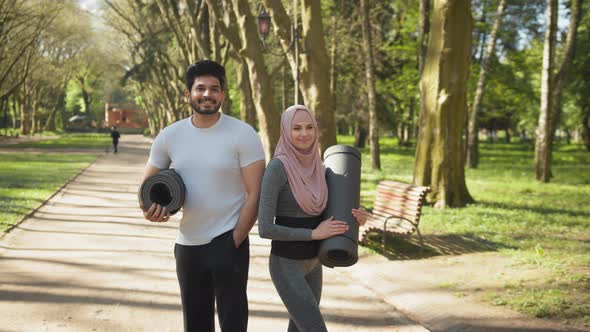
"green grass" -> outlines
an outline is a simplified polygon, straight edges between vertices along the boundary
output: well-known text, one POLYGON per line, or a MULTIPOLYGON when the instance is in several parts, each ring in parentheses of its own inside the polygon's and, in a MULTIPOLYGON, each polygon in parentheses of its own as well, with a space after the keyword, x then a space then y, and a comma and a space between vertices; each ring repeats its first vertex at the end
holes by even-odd
POLYGON ((0 145, 2 148, 15 149, 29 148, 48 149, 104 149, 111 145, 111 139, 109 134, 91 133, 92 134, 87 133, 81 134, 69 133, 71 134, 65 134, 58 138, 34 142, 28 142, 10 145, 0 145))
POLYGON ((75 155, 59 154, 39 154, 9 153, 0 155, 0 233, 19 221, 22 217, 54 193, 65 182, 96 159, 96 155, 88 154, 75 155))
MULTIPOLYGON (((534 153, 531 145, 498 143, 492 144, 483 143, 480 150, 481 156, 480 168, 466 171, 467 185, 476 202, 464 208, 440 210, 425 206, 420 228, 426 236, 436 236, 451 243, 484 251, 495 250, 511 258, 515 268, 537 269, 544 278, 540 281, 514 280, 486 293, 484 300, 491 304, 507 306, 534 316, 570 320, 590 326, 590 177, 590 154, 579 145, 557 146, 554 155, 552 182, 544 185, 535 181, 533 167, 534 153)), ((0 154, 0 229, 4 230, 49 196, 68 179, 95 159, 95 155, 37 154, 24 154, 16 153, 0 154)), ((376 184, 385 178, 406 182, 412 181, 414 148, 398 146, 395 139, 381 138, 382 171, 371 171, 368 147, 362 150, 363 158, 361 201, 363 206, 372 207, 376 184)), ((39 148, 103 148, 111 143, 107 134, 69 134, 59 139, 8 146, 13 149, 28 147, 39 148)), ((446 253, 429 248, 420 252, 413 242, 408 247, 412 257, 427 257, 446 253)), ((352 144, 352 136, 338 138, 339 144, 352 144)), ((393 250, 400 248, 402 241, 388 241, 393 250)), ((439 285, 444 288, 453 288, 454 282, 444 282, 439 285)))
MULTIPOLYGON (((479 168, 466 170, 467 185, 476 202, 464 208, 439 210, 429 207, 424 208, 420 227, 424 235, 447 237, 451 239, 473 239, 475 247, 481 242, 483 250, 495 250, 512 258, 516 266, 534 267, 549 275, 548 280, 522 285, 521 289, 507 285, 485 299, 491 303, 501 304, 538 317, 548 317, 581 321, 590 325, 590 238, 590 155, 581 145, 557 146, 553 156, 553 178, 549 184, 538 183, 534 178, 534 153, 532 145, 499 143, 491 144, 482 143, 480 147, 481 160, 479 168)), ((363 149, 363 163, 361 193, 361 205, 371 208, 374 197, 376 184, 385 178, 411 183, 414 157, 414 148, 400 147, 394 139, 382 138, 380 142, 382 171, 371 172, 368 148, 363 149)), ((352 137, 339 137, 339 144, 352 144, 352 137)), ((416 259, 420 257, 414 249, 416 259)), ((395 250, 404 246, 390 249, 395 250)))

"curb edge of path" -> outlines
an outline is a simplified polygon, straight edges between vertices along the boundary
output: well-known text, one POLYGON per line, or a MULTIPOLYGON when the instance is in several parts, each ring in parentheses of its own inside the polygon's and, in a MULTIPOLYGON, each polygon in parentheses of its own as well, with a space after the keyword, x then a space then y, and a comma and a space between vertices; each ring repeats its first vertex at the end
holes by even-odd
MULTIPOLYGON (((433 326, 416 312, 398 304, 391 300, 387 293, 377 286, 376 288, 374 283, 363 278, 358 277, 358 273, 351 273, 352 276, 363 286, 378 296, 388 305, 403 315, 409 320, 418 325, 427 331, 432 331, 433 326), (357 275, 357 277, 353 276, 357 275)), ((373 253, 367 253, 359 255, 359 263, 363 257, 365 261, 362 263, 372 266, 379 265, 379 263, 387 262, 387 259, 379 254, 373 253), (371 260, 370 264, 367 260, 371 260)), ((373 280, 378 280, 383 277, 376 275, 373 280)), ((369 267, 360 267, 360 264, 357 269, 365 270, 369 267)))

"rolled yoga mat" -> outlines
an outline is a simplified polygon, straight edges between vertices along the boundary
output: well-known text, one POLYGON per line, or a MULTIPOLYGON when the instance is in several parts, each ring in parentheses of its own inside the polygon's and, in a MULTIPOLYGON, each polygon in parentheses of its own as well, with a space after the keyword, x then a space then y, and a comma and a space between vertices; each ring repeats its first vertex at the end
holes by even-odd
POLYGON ((145 208, 148 209, 154 202, 161 205, 167 209, 171 215, 172 215, 179 211, 183 204, 185 197, 185 186, 179 174, 172 169, 165 169, 146 179, 142 184, 140 190, 140 196, 145 208))
POLYGON ((327 149, 324 154, 324 163, 326 167, 326 178, 328 189, 328 200, 327 207, 323 214, 323 221, 333 215, 336 220, 346 221, 349 225, 349 230, 343 234, 326 239, 321 242, 318 256, 323 265, 330 267, 344 267, 354 265, 358 260, 358 239, 359 225, 352 213, 353 208, 359 209, 360 197, 361 153, 354 147, 342 145, 335 145, 327 149))

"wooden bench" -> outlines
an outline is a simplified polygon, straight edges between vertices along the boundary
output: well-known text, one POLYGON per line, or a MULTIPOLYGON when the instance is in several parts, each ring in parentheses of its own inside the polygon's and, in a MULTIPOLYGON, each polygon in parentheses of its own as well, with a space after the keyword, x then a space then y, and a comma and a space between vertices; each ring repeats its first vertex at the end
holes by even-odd
POLYGON ((416 232, 418 233, 420 244, 423 247, 422 237, 418 227, 421 215, 421 209, 425 198, 430 189, 429 187, 418 186, 389 180, 384 180, 379 183, 377 187, 377 191, 372 212, 372 216, 359 231, 360 236, 359 241, 362 243, 367 243, 367 237, 370 232, 382 233, 382 247, 385 248, 387 235, 400 236, 408 236, 416 232))

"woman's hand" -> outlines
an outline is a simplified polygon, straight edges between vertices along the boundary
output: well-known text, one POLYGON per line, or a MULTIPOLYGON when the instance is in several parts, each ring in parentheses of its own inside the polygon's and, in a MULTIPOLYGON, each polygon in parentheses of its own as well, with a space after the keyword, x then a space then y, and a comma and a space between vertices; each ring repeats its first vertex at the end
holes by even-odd
POLYGON ((363 209, 352 209, 352 213, 357 222, 362 226, 363 225, 367 222, 367 220, 371 218, 372 216, 373 215, 369 212, 363 209))
POLYGON ((333 216, 320 223, 312 232, 312 240, 321 240, 337 235, 341 234, 347 231, 349 227, 347 223, 342 221, 334 220, 333 216))

